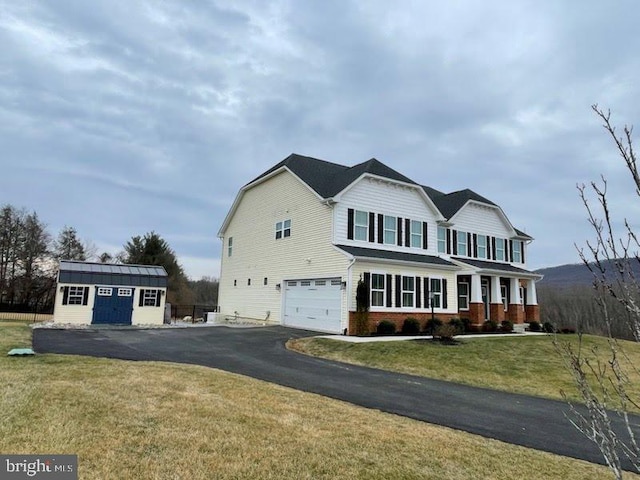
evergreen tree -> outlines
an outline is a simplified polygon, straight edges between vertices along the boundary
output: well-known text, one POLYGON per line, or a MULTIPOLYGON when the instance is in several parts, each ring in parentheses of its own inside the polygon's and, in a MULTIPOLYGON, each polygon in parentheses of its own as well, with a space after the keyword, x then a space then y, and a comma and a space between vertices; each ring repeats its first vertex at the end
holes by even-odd
POLYGON ((54 244, 54 255, 57 260, 76 260, 83 261, 87 260, 85 248, 82 242, 78 239, 76 230, 72 227, 65 226, 59 234, 57 239, 54 244))

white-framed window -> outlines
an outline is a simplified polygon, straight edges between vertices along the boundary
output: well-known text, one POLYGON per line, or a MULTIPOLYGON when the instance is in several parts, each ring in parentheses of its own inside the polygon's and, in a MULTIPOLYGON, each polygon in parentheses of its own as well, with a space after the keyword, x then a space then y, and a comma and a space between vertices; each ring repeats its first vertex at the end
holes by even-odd
POLYGON ((500 261, 504 261, 505 257, 505 240, 501 238, 496 238, 496 260, 500 261))
POLYGON ((458 255, 467 256, 468 252, 467 247, 467 233, 463 231, 457 231, 457 253, 458 255))
POLYGON ((229 237, 228 242, 228 257, 230 257, 232 256, 233 246, 233 237, 229 237))
POLYGON ((418 248, 422 248, 423 244, 422 239, 422 222, 414 220, 411 220, 410 225, 410 237, 411 247, 418 248))
POLYGON ((430 278, 430 291, 429 293, 430 307, 433 306, 433 308, 440 308, 442 305, 442 279, 438 278, 430 278))
POLYGON ((355 227, 354 236, 355 240, 368 241, 369 221, 369 216, 368 212, 356 210, 355 213, 355 227))
POLYGON ((482 259, 486 259, 487 257, 487 237, 484 235, 477 235, 476 240, 477 257, 482 259))
POLYGON ((522 263, 522 242, 517 240, 513 241, 512 262, 521 263, 522 263))
POLYGON ((66 288, 66 298, 67 299, 63 298, 63 304, 70 305, 86 305, 85 297, 87 296, 87 292, 89 287, 81 286, 70 286, 66 288))
POLYGON ((458 310, 469 310, 469 282, 458 282, 458 310))
POLYGON ((385 284, 386 278, 384 274, 377 274, 373 273, 371 276, 371 295, 370 293, 372 307, 385 307, 385 284))
POLYGON ((500 287, 503 305, 504 307, 504 311, 507 311, 508 309, 507 287, 506 285, 505 285, 501 285, 500 287))
POLYGON ((108 297, 112 296, 113 290, 112 288, 106 287, 98 287, 97 291, 97 295, 100 296, 108 296, 108 297))
POLYGON ((140 294, 141 296, 140 306, 145 307, 156 307, 160 305, 160 290, 156 289, 142 289, 140 294))
POLYGON ((121 297, 131 297, 133 292, 134 291, 130 288, 118 288, 118 296, 121 297))
POLYGON ((446 228, 438 225, 437 230, 437 245, 438 253, 446 253, 446 228))
POLYGON ((409 276, 402 276, 402 307, 414 307, 415 303, 415 277, 409 276))
POLYGON ((276 223, 276 229, 275 238, 278 239, 290 237, 291 233, 291 220, 289 219, 276 223))
POLYGON ((397 242, 397 218, 393 216, 384 216, 384 244, 390 244, 395 245, 397 242))

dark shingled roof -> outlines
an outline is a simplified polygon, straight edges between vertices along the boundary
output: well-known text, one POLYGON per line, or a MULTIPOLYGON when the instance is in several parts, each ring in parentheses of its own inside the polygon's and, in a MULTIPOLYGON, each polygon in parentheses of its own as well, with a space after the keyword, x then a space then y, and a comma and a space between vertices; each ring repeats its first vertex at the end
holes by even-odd
POLYGON ((429 264, 433 265, 450 266, 455 267, 456 265, 448 261, 436 256, 418 254, 384 250, 383 250, 341 245, 337 245, 335 246, 355 257, 377 259, 385 259, 399 261, 429 264))
MULTIPOLYGON (((470 199, 493 206, 498 206, 486 198, 468 189, 458 191, 446 194, 433 188, 419 184, 374 158, 362 163, 349 167, 310 157, 293 153, 282 161, 248 183, 245 187, 265 177, 283 167, 287 167, 318 194, 323 198, 330 198, 336 195, 358 178, 365 173, 371 174, 397 181, 420 186, 433 202, 445 218, 449 219, 465 205, 470 199)), ((519 235, 530 238, 527 234, 517 231, 519 235)))
POLYGON ((455 257, 451 257, 455 260, 481 269, 502 271, 512 273, 521 273, 534 274, 536 273, 527 270, 516 267, 506 263, 501 263, 479 260, 465 258, 455 257))

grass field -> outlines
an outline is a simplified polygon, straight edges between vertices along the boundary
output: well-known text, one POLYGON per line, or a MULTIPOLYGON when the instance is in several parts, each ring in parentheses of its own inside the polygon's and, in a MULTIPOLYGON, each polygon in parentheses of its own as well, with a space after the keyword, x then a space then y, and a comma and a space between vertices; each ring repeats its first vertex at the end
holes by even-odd
MULTIPOLYGON (((448 345, 424 340, 387 342, 355 343, 319 338, 289 340, 288 347, 297 351, 320 357, 366 366, 512 392, 562 399, 562 390, 573 400, 579 400, 572 378, 554 344, 552 336, 506 337, 495 336, 490 338, 462 339, 458 345, 448 345)), ((640 345, 622 340, 619 344, 628 357, 626 363, 631 382, 630 392, 640 399, 640 375, 633 365, 640 365, 640 345)), ((609 349, 605 337, 583 336, 583 353, 593 357, 593 350, 605 362, 608 358, 609 349)), ((578 342, 578 335, 564 335, 557 337, 560 343, 568 342, 576 346, 578 342)))
MULTIPOLYGON (((510 445, 388 414, 356 407, 342 402, 203 367, 154 362, 134 362, 59 355, 37 355, 33 357, 0 357, 0 453, 59 453, 78 454, 80 479, 322 479, 337 478, 372 479, 587 479, 610 477, 605 467, 510 445)), ((30 345, 30 329, 22 323, 1 322, 0 327, 0 352, 30 345)))

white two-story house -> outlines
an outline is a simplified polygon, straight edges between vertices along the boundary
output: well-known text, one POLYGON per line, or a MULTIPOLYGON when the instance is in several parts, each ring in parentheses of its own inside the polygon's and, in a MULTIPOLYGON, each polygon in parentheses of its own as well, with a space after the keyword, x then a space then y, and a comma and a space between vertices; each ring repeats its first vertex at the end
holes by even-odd
POLYGON ((489 319, 499 323, 506 319, 516 324, 539 319, 535 282, 542 277, 526 269, 527 249, 533 239, 513 226, 499 206, 468 189, 447 194, 415 182, 375 159, 350 167, 293 154, 241 188, 219 232, 223 245, 219 290, 220 316, 254 319, 294 327, 330 333, 353 333, 355 328, 356 288, 359 281, 364 281, 370 292, 369 320, 371 331, 383 319, 393 320, 399 328, 408 316, 425 322, 434 315, 443 322, 457 316, 479 326, 489 319))

